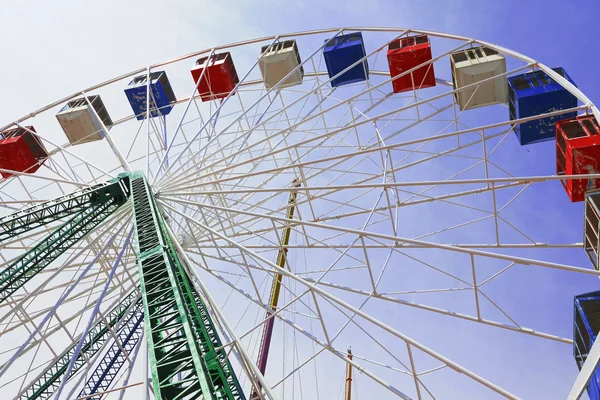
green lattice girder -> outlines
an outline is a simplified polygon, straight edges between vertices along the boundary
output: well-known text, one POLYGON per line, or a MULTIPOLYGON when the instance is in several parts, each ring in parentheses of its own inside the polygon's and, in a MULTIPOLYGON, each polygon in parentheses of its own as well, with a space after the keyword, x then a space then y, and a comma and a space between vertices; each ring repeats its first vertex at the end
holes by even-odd
MULTIPOLYGON (((142 306, 142 302, 136 289, 123 298, 119 303, 108 312, 103 314, 104 318, 95 323, 88 332, 80 352, 70 373, 70 377, 75 375, 102 347, 106 342, 112 338, 110 331, 118 325, 126 324, 129 319, 134 318, 142 306)), ((79 340, 78 338, 75 343, 64 351, 55 362, 39 375, 28 385, 26 390, 21 394, 20 399, 49 399, 59 387, 63 376, 67 369, 70 361, 73 356, 79 340)))
POLYGON ((204 302, 194 287, 190 284, 191 280, 182 265, 168 233, 163 219, 159 217, 162 231, 168 245, 169 254, 177 266, 179 287, 188 294, 185 298, 185 307, 190 315, 196 338, 201 349, 205 369, 208 373, 213 386, 213 390, 222 392, 225 396, 216 395, 218 399, 245 399, 244 395, 238 380, 222 346, 222 344, 209 313, 204 302))
POLYGON ((123 203, 128 196, 128 185, 118 178, 105 183, 95 185, 55 199, 32 206, 0 218, 0 243, 7 239, 21 234, 49 223, 72 215, 87 209, 90 205, 106 203, 110 199, 117 198, 119 202, 123 203))
POLYGON ((93 203, 57 228, 24 254, 9 264, 9 266, 0 272, 0 304, 42 270, 96 227, 117 209, 119 208, 124 200, 122 197, 113 197, 101 202, 93 203))
MULTIPOLYGON (((150 356, 155 397, 163 399, 194 399, 202 395, 204 399, 222 400, 245 400, 244 396, 234 372, 228 360, 206 306, 193 286, 178 257, 143 175, 135 173, 122 175, 108 183, 39 205, 4 218, 0 218, 0 239, 10 237, 69 215, 77 214, 58 228, 33 249, 0 274, 2 287, 11 293, 51 262, 57 252, 66 250, 70 245, 68 239, 81 238, 123 203, 130 194, 134 194, 133 203, 142 299, 133 308, 143 307, 150 356)), ((75 375, 80 369, 110 338, 108 327, 114 327, 120 319, 127 320, 134 311, 125 312, 132 306, 132 293, 105 316, 108 326, 102 321, 95 324, 88 334, 70 376, 75 375)), ((25 399, 49 398, 58 387, 74 353, 75 345, 67 350, 29 385, 20 398, 25 399)), ((9 295, 0 290, 4 298, 9 295)))
POLYGON ((236 377, 223 351, 216 352, 215 347, 221 345, 209 315, 200 297, 193 288, 187 275, 179 260, 167 233, 162 218, 158 212, 150 190, 142 174, 133 173, 130 180, 133 203, 138 264, 145 316, 145 331, 148 344, 155 399, 193 399, 200 398, 216 400, 227 399, 245 399, 236 377))

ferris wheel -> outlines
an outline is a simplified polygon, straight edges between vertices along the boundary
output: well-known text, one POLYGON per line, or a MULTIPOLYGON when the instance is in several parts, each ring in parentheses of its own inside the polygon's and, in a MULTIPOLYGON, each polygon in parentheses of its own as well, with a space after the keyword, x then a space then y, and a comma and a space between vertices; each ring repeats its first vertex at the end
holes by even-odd
POLYGON ((600 329, 598 280, 600 200, 595 181, 600 177, 600 113, 563 68, 551 68, 521 54, 485 41, 416 29, 342 28, 279 35, 219 46, 136 70, 56 101, 0 128, 0 386, 4 398, 33 399, 410 399, 579 398, 586 388, 590 399, 600 395, 600 373, 595 372, 600 346, 592 347, 600 329))

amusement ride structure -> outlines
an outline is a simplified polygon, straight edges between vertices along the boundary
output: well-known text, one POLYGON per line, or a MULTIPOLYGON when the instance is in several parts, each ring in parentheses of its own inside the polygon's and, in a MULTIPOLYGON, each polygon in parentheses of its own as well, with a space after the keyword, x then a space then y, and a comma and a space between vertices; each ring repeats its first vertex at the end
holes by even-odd
POLYGON ((3 398, 28 399, 384 399, 578 398, 585 392, 592 399, 600 399, 600 347, 595 341, 600 328, 599 256, 600 196, 595 180, 600 178, 600 113, 563 67, 548 67, 524 55, 485 41, 415 29, 341 28, 279 35, 219 46, 133 71, 59 100, 0 128, 0 383, 3 398))

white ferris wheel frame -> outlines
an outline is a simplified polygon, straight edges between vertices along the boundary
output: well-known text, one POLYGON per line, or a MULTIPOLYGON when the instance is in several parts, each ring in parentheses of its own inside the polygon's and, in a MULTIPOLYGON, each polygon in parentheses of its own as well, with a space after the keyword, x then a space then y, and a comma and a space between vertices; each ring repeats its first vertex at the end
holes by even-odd
MULTIPOLYGON (((151 180, 155 187, 160 205, 184 221, 210 233, 214 237, 256 260, 260 260, 263 264, 254 266, 268 273, 276 272, 306 287, 306 291, 294 299, 292 304, 306 293, 311 294, 318 312, 317 295, 340 307, 355 316, 359 316, 405 342, 410 357, 411 371, 417 392, 420 398, 419 376, 433 371, 417 372, 412 357, 412 350, 417 349, 440 361, 443 365, 455 370, 507 398, 517 398, 516 396, 407 336, 397 330, 326 291, 323 287, 341 289, 336 283, 306 279, 279 266, 260 254, 261 246, 245 246, 203 223, 190 218, 172 205, 171 200, 192 207, 202 207, 215 213, 227 213, 231 211, 228 207, 189 200, 177 199, 175 196, 206 195, 207 191, 200 190, 204 185, 191 180, 185 181, 190 175, 184 175, 174 181, 166 181, 187 164, 175 166, 181 157, 187 154, 185 149, 169 161, 169 167, 165 166, 170 151, 184 121, 187 111, 199 96, 195 87, 191 95, 177 100, 176 104, 185 104, 185 111, 169 144, 160 156, 160 150, 153 149, 160 158, 158 172, 151 180)), ((270 42, 270 47, 279 40, 317 34, 331 34, 335 36, 347 31, 398 33, 398 37, 410 34, 421 34, 463 42, 457 49, 472 44, 485 46, 524 62, 526 66, 504 73, 505 77, 521 70, 536 68, 544 72, 578 98, 582 105, 572 110, 590 112, 600 121, 600 112, 579 89, 551 69, 533 59, 494 44, 461 36, 412 29, 390 28, 333 28, 271 36, 206 49, 133 71, 91 87, 47 105, 1 128, 0 132, 12 127, 24 127, 27 120, 82 95, 91 106, 85 94, 139 74, 149 74, 158 68, 207 54, 211 55, 220 50, 260 43, 270 42)), ((300 228, 317 228, 343 234, 348 234, 400 244, 407 249, 411 247, 441 249, 466 254, 471 257, 474 278, 475 276, 475 256, 498 259, 515 264, 529 265, 600 276, 599 271, 562 264, 495 253, 485 249, 508 247, 553 248, 581 248, 581 243, 561 244, 534 243, 527 245, 493 243, 488 245, 472 244, 446 245, 425 240, 376 233, 358 229, 345 228, 321 222, 295 220, 293 226, 300 228)), ((192 265, 200 266, 194 260, 190 259, 173 231, 170 231, 173 241, 190 269, 195 287, 205 296, 210 307, 218 317, 216 321, 229 340, 224 346, 237 357, 248 375, 257 379, 270 399, 276 398, 268 383, 257 368, 252 358, 234 329, 192 265)), ((361 184, 364 189, 389 189, 405 187, 425 187, 451 184, 485 184, 486 189, 478 189, 494 193, 504 187, 527 186, 533 183, 576 178, 576 175, 558 176, 532 176, 505 178, 458 179, 450 180, 369 183, 361 184)), ((374 287, 372 293, 350 288, 343 288, 369 297, 376 297, 397 303, 521 333, 566 343, 572 341, 556 336, 520 327, 514 327, 481 318, 476 283, 474 287, 477 309, 476 317, 400 300, 389 296, 378 294, 374 287)), ((354 154, 368 154, 406 145, 418 144, 477 131, 485 131, 510 125, 511 121, 504 121, 431 137, 359 150, 354 154)), ((410 398, 356 362, 346 358, 344 352, 334 348, 332 342, 335 336, 322 326, 328 341, 306 335, 322 347, 318 354, 326 349, 402 398, 410 398)), ((581 395, 600 358, 600 346, 596 343, 571 392, 569 399, 576 399, 581 395)), ((44 138, 54 148, 52 155, 63 152, 109 178, 114 175, 114 171, 108 171, 85 160, 70 150, 68 144, 60 146, 44 138)), ((109 256, 104 259, 106 271, 111 271, 117 280, 129 280, 133 286, 136 280, 125 267, 120 275, 114 273, 121 260, 121 256, 109 256)), ((357 185, 310 186, 305 182, 298 190, 291 187, 280 188, 278 192, 291 192, 295 190, 306 193, 307 197, 311 191, 355 189, 357 185)), ((148 176, 149 158, 152 153, 150 140, 151 132, 157 133, 161 130, 151 118, 146 117, 141 123, 138 132, 146 125, 146 172, 148 176)), ((124 171, 131 171, 127 158, 117 146, 102 122, 108 143, 124 171)), ((275 226, 286 222, 286 218, 275 215, 267 215, 239 209, 234 211, 249 218, 266 218, 275 226)), ((23 312, 23 321, 34 321, 23 305, 37 294, 37 290, 14 300, 14 306, 23 312)), ((22 176, 80 186, 88 184, 67 179, 48 178, 14 171, 1 170, 15 174, 18 179, 22 176)), ((397 114, 404 109, 411 109, 419 105, 418 101, 412 104, 369 118, 365 114, 360 124, 367 124, 384 116, 397 114)), ((211 194, 233 194, 270 192, 274 190, 259 188, 252 189, 233 189, 217 191, 211 190, 211 194)), ((261 55, 237 84, 236 88, 249 87, 262 82, 246 78, 258 65, 261 55)), ((202 131, 209 128, 211 120, 218 117, 221 106, 229 100, 230 94, 212 113, 195 136, 189 140, 186 149, 202 131)), ((91 250, 98 254, 97 258, 101 258, 104 252, 98 243, 100 235, 79 250, 80 254, 91 250)), ((263 309, 268 310, 268 306, 257 289, 255 295, 240 291, 243 296, 263 309)), ((109 221, 110 227, 105 230, 112 233, 119 220, 128 218, 131 210, 124 210, 109 221)), ((283 307, 272 315, 301 334, 308 334, 302 328, 295 326, 282 315, 283 307)), ((19 350, 24 349, 38 333, 41 337, 37 342, 46 341, 47 333, 41 333, 44 324, 40 324, 19 350)), ((273 154, 299 150, 301 142, 284 147, 278 146, 273 154)), ((437 197, 432 196, 422 202, 446 199, 471 194, 472 191, 437 197)), ((204 270, 236 291, 236 286, 208 268, 204 270)), ((4 373, 21 352, 17 352, 0 370, 0 377, 4 373)), ((61 322, 55 329, 61 329, 74 338, 78 332, 72 332, 61 322)), ((458 89, 421 101, 426 104, 436 98, 447 96, 462 89, 458 89)), ((136 116, 132 115, 114 122, 113 127, 133 120, 136 116)), ((144 382, 132 385, 127 383, 120 388, 113 388, 110 392, 141 384, 148 386, 147 373, 144 382)), ((352 106, 352 97, 340 101, 336 107, 352 106)), ((314 91, 326 88, 333 78, 326 78, 314 91)), ((455 48, 433 58, 430 63, 448 56, 455 48)), ((289 170, 290 165, 272 169, 273 174, 289 170)), ((541 116, 517 119, 511 123, 523 123, 541 116)), ((324 44, 302 62, 307 62, 322 50, 324 44)), ((278 90, 277 85, 265 93, 255 104, 259 102, 270 93, 278 90)), ((327 108, 310 116, 314 119, 328 112, 327 108)), ((367 90, 373 90, 398 78, 392 78, 367 90)), ((384 48, 386 44, 366 55, 360 62, 384 48)), ((345 155, 329 157, 328 162, 343 159, 345 155)), ((299 168, 309 166, 312 161, 294 164, 299 168)), ((238 152, 226 156, 232 159, 246 150, 241 148, 238 152)), ((437 78, 438 84, 452 86, 450 82, 437 78)), ((218 184, 230 179, 225 177, 211 182, 218 184)), ((312 246, 291 245, 287 248, 308 248, 312 246)), ((370 71, 374 75, 386 75, 385 71, 370 71)), ((295 127, 304 121, 293 123, 288 119, 289 127, 295 127)), ((90 320, 100 317, 96 308, 90 320)), ((544 116, 558 115, 565 111, 555 111, 544 116)), ((454 122, 458 128, 459 116, 455 114, 454 122)), ((308 93, 296 99, 300 101, 312 93, 308 93)), ((589 178, 600 178, 600 174, 591 174, 589 178)), ((424 64, 403 73, 407 75, 424 64)), ((113 236, 127 229, 124 225, 113 236)), ((114 250, 125 249, 109 244, 114 250)), ((147 95, 151 97, 148 78, 147 95)), ((5 314, 0 320, 1 324, 9 314, 5 314)), ((54 311, 67 296, 54 306, 54 311)), ((308 139, 311 143, 320 137, 308 139)), ((483 134, 482 141, 485 145, 486 138, 483 134)), ((51 281, 58 271, 46 281, 51 281)), ((357 248, 366 246, 364 241, 357 248)), ((488 153, 484 152, 485 164, 488 153)), ((78 279, 86 277, 83 272, 78 279)), ((204 246, 196 244, 198 250, 204 246)), ((334 133, 326 132, 323 137, 334 133)), ((495 217, 500 210, 494 210, 495 217)), ((440 155, 430 155, 432 159, 440 155)), ((243 116, 247 110, 242 108, 243 116)), ((24 204, 23 200, 14 202, 24 204)), ((35 204, 36 200, 31 200, 31 204, 35 204)), ((113 332, 114 339, 119 342, 113 332)), ((80 312, 88 310, 89 306, 80 312)), ((420 116, 417 123, 421 122, 420 116)))

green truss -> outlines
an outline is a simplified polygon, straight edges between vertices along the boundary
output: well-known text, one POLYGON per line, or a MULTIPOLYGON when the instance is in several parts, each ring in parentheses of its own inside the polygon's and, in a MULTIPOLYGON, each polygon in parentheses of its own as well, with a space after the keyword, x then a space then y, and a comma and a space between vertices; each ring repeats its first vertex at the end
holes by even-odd
POLYGON ((91 205, 106 203, 107 201, 115 199, 122 204, 128 196, 126 192, 127 186, 123 184, 120 179, 114 179, 108 182, 96 185, 80 190, 68 195, 33 206, 5 216, 0 218, 0 243, 10 238, 52 222, 85 210, 91 205))
POLYGON ((215 351, 216 347, 220 346, 220 341, 204 304, 192 286, 171 242, 145 179, 141 174, 134 174, 131 178, 131 185, 138 251, 138 265, 144 302, 146 334, 149 349, 155 398, 166 399, 193 399, 200 398, 217 400, 226 399, 245 399, 243 393, 223 350, 215 351))
MULTIPOLYGON (((136 289, 126 296, 101 319, 89 330, 80 352, 71 371, 70 376, 75 375, 102 347, 106 342, 112 338, 110 329, 114 329, 121 320, 124 320, 119 325, 125 324, 127 320, 134 317, 142 306, 142 302, 136 289), (103 321, 106 320, 108 324, 103 321)), ((66 371, 77 346, 77 342, 64 351, 55 362, 28 385, 27 389, 23 392, 19 398, 23 400, 44 399, 50 398, 59 387, 61 383, 62 378, 66 371)))
MULTIPOLYGON (((6 298, 94 228, 131 196, 133 205, 138 270, 140 274, 141 299, 137 299, 133 291, 105 316, 106 321, 100 320, 90 329, 70 375, 74 376, 102 347, 111 337, 109 328, 125 324, 138 309, 143 308, 146 337, 148 342, 154 397, 161 399, 196 399, 202 397, 207 400, 246 400, 205 304, 194 287, 174 247, 145 178, 141 173, 123 174, 107 183, 79 191, 67 196, 41 204, 0 219, 0 241, 68 216, 72 217, 46 237, 42 241, 0 273, 0 302, 6 298)), ((75 350, 74 345, 66 350, 21 393, 20 399, 45 399, 51 397, 60 384, 75 350)))
POLYGON ((186 311, 192 315, 191 319, 196 338, 201 348, 203 358, 206 372, 209 374, 214 390, 221 388, 228 388, 221 397, 217 396, 217 399, 245 399, 244 395, 236 376, 223 348, 222 344, 209 313, 204 302, 194 287, 190 285, 191 280, 183 267, 167 232, 164 220, 160 217, 161 227, 164 235, 169 246, 169 251, 170 255, 176 264, 178 273, 178 282, 181 287, 186 289, 186 292, 192 294, 186 297, 186 311))
POLYGON ((80 212, 53 231, 32 248, 14 261, 0 273, 0 304, 37 274, 85 236, 116 210, 120 207, 124 199, 116 196, 106 200, 89 204, 87 208, 80 212))

